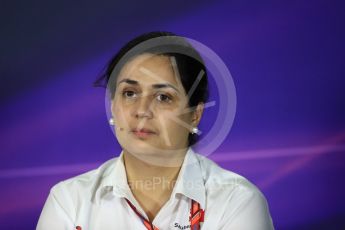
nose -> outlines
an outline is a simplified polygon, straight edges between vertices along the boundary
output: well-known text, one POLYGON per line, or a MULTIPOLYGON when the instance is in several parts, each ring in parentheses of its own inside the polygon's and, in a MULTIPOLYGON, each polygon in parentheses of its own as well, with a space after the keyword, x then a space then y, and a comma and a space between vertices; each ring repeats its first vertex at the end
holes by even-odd
POLYGON ((134 116, 139 119, 142 118, 146 118, 150 119, 153 117, 152 108, 153 104, 149 96, 142 95, 139 99, 136 106, 134 106, 134 116))

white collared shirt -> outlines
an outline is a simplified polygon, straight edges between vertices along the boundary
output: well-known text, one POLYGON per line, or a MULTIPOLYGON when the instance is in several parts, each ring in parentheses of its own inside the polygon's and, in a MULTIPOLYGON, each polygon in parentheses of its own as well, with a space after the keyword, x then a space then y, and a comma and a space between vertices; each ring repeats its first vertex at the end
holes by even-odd
MULTIPOLYGON (((205 210, 204 222, 201 229, 233 230, 269 230, 274 229, 266 200, 262 194, 256 187, 243 177, 239 175, 221 168, 215 163, 189 148, 186 155, 170 198, 163 206, 153 220, 152 224, 161 230, 170 229, 176 230, 183 229, 190 229, 189 219, 191 198, 200 203, 201 208, 205 210)), ((125 167, 123 161, 123 152, 119 157, 111 159, 96 169, 59 183, 52 188, 42 211, 36 230, 72 230, 79 226, 84 230, 132 229, 147 230, 140 218, 130 207, 126 201, 127 198, 144 217, 149 219, 134 197, 127 182, 125 167)), ((154 181, 150 186, 154 186, 154 181)))

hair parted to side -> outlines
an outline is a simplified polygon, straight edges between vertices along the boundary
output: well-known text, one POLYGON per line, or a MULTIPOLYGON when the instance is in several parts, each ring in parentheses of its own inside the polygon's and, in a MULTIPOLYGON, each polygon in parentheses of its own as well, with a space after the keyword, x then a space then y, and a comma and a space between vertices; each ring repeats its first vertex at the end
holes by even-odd
MULTIPOLYGON (((206 103, 209 95, 206 67, 202 58, 198 51, 184 38, 169 32, 154 31, 154 32, 145 33, 131 40, 122 47, 110 60, 101 74, 96 80, 93 85, 96 87, 103 87, 108 89, 112 100, 116 90, 116 79, 122 68, 129 60, 141 54, 147 53, 167 56, 176 58, 175 59, 181 82, 186 92, 188 93, 202 70, 203 76, 198 83, 188 101, 189 108, 195 108, 200 103, 206 103), (156 46, 141 46, 139 45, 151 40, 158 41, 156 46), (159 40, 165 41, 162 43, 158 42, 159 40)), ((197 134, 189 134, 188 141, 190 146, 196 143, 198 139, 197 134)))

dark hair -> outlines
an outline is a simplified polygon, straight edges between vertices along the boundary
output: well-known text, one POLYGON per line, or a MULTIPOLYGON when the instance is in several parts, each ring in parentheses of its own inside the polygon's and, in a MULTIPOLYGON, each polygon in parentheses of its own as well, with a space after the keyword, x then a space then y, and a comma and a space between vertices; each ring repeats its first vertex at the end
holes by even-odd
MULTIPOLYGON (((198 76, 202 71, 204 75, 198 79, 199 81, 189 99, 188 103, 189 107, 195 107, 200 103, 205 103, 208 98, 208 85, 206 68, 204 62, 199 53, 187 40, 170 32, 152 32, 143 34, 133 39, 123 46, 115 56, 113 56, 100 76, 94 83, 94 86, 109 87, 111 99, 113 98, 116 90, 116 79, 122 68, 129 60, 141 54, 148 53, 167 56, 175 58, 177 67, 182 85, 187 93, 192 87, 198 76), (152 44, 140 46, 140 45, 151 40, 152 44)), ((189 134, 188 140, 190 146, 196 143, 197 139, 197 134, 189 134)))

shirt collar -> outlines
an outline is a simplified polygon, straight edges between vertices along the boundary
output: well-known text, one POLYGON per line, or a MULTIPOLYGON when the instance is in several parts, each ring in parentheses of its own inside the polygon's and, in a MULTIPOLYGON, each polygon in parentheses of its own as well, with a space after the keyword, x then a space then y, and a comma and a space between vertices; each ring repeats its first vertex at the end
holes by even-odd
MULTIPOLYGON (((181 194, 200 203, 201 207, 204 208, 205 204, 206 194, 204 182, 202 175, 202 171, 200 167, 200 164, 196 155, 192 148, 188 148, 175 185, 171 195, 171 198, 177 194, 181 194)), ((104 169, 100 183, 96 192, 96 196, 98 200, 103 197, 107 196, 110 191, 114 194, 119 197, 123 197, 128 199, 132 202, 136 203, 128 185, 127 180, 126 172, 123 159, 123 150, 120 155, 115 162, 111 161, 109 166, 104 169)))
POLYGON ((120 198, 125 198, 131 202, 145 218, 148 218, 135 198, 131 191, 127 182, 127 178, 126 173, 123 157, 123 150, 119 157, 114 161, 112 163, 104 172, 100 185, 96 193, 97 202, 102 202, 102 200, 112 199, 115 195, 120 198))
POLYGON ((182 194, 200 203, 201 207, 204 208, 205 206, 206 193, 204 180, 202 174, 202 172, 199 161, 197 157, 195 152, 190 147, 187 152, 183 163, 180 170, 172 195, 173 197, 177 194, 182 194))
POLYGON ((123 151, 122 151, 119 156, 119 157, 114 160, 111 161, 109 166, 108 167, 106 166, 104 171, 102 174, 101 180, 96 193, 98 193, 98 198, 102 198, 106 193, 111 192, 116 195, 120 197, 123 197, 128 198, 130 189, 128 185, 127 180, 126 172, 123 159, 123 151))

